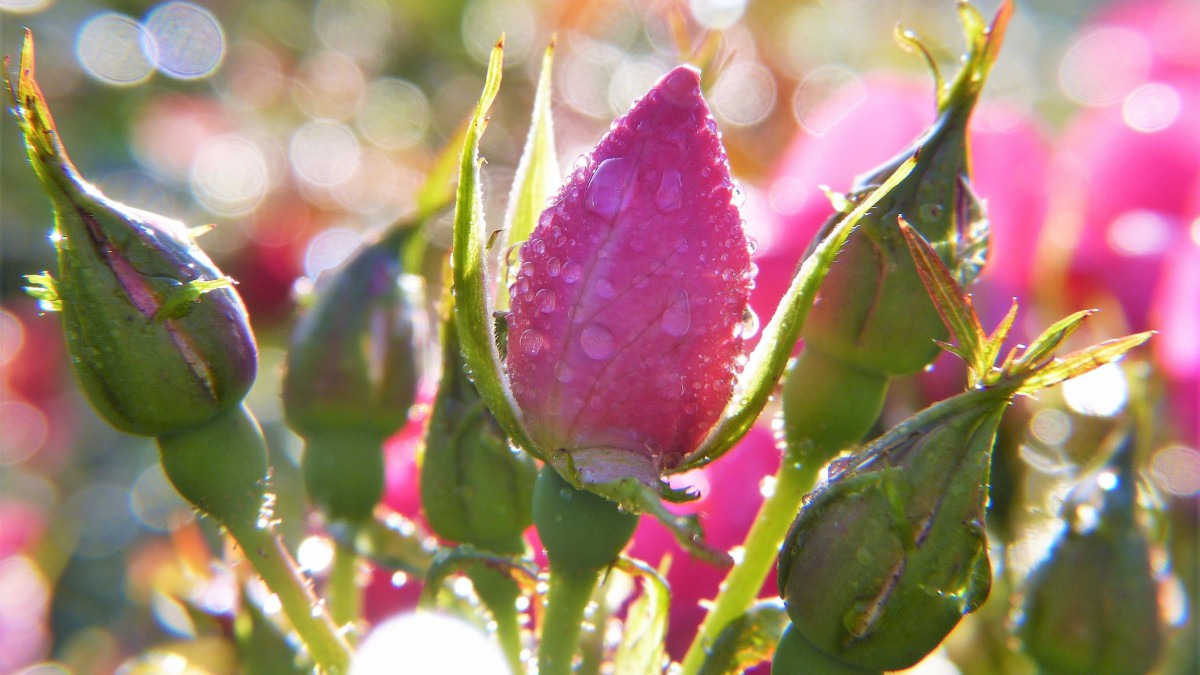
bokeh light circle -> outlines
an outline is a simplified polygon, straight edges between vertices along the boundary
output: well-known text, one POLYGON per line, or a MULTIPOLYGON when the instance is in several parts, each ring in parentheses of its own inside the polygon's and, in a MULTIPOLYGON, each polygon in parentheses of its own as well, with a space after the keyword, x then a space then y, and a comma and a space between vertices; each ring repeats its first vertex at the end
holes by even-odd
POLYGON ((1129 28, 1110 26, 1103 26, 1082 36, 1072 44, 1063 58, 1059 75, 1061 89, 1071 98, 1086 105, 1101 106, 1117 103, 1143 82, 1151 66, 1152 52, 1145 36, 1129 28))
POLYGON ((199 149, 192 165, 189 180, 192 191, 204 207, 215 213, 223 215, 244 215, 254 210, 266 195, 270 187, 268 164, 265 155, 254 142, 243 136, 234 134, 220 136, 211 139, 199 149))
POLYGON ((112 11, 96 15, 83 24, 76 37, 75 52, 80 65, 88 75, 106 84, 124 86, 134 85, 146 81, 154 71, 154 62, 152 56, 152 45, 142 26, 132 18, 112 11))
POLYGON ((153 52, 155 66, 166 75, 180 79, 196 79, 211 75, 221 63, 225 52, 225 37, 219 22, 211 12, 190 2, 169 2, 158 6, 147 15, 145 22, 145 30, 154 47, 153 52))
POLYGON ((760 64, 748 61, 740 61, 732 64, 721 74, 714 87, 710 98, 715 112, 722 121, 737 126, 744 126, 756 124, 767 117, 775 106, 777 95, 777 87, 774 78, 769 70, 760 64))
POLYGON ((809 132, 815 135, 822 135, 827 132, 842 118, 866 99, 866 88, 861 78, 855 71, 840 65, 825 65, 815 69, 807 75, 798 87, 794 100, 794 113, 797 121, 809 132))

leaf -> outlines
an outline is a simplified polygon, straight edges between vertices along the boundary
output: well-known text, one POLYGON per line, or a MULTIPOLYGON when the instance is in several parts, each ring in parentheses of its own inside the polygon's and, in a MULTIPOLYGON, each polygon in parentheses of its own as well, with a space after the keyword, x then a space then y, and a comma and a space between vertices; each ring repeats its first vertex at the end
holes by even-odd
POLYGON ((726 625, 712 645, 697 675, 735 675, 771 659, 784 630, 790 622, 781 599, 773 598, 757 602, 745 613, 726 625))
POLYGON ((529 438, 513 398, 506 374, 501 366, 492 317, 492 304, 486 257, 486 226, 483 215, 478 152, 480 139, 487 121, 486 116, 499 91, 503 60, 503 39, 492 50, 483 91, 466 133, 460 163, 460 175, 457 193, 452 256, 453 271, 454 315, 468 370, 481 396, 512 443, 545 461, 545 455, 529 438))
MULTIPOLYGON (((507 251, 512 246, 526 242, 537 223, 539 217, 561 182, 555 146, 551 102, 552 63, 554 44, 552 40, 545 53, 533 106, 531 125, 524 150, 516 171, 504 224, 505 242, 500 250, 507 251)), ((501 284, 497 291, 497 310, 507 309, 509 302, 509 292, 506 284, 501 284)), ((516 269, 511 269, 509 277, 515 277, 516 269)))
POLYGON ((1019 382, 1018 393, 1032 393, 1088 372, 1108 363, 1116 361, 1154 335, 1155 331, 1147 331, 1103 342, 1071 353, 1058 359, 1026 376, 1016 375, 1019 382))
POLYGON ((957 344, 957 349, 951 350, 964 359, 971 371, 972 385, 981 382, 991 365, 987 336, 980 325, 970 298, 958 285, 950 271, 926 240, 901 217, 899 226, 911 253, 918 273, 930 296, 939 315, 957 344))
POLYGON ((662 672, 665 664, 665 638, 670 609, 670 590, 666 582, 658 572, 641 561, 621 557, 616 566, 622 571, 642 578, 642 593, 633 603, 626 614, 625 627, 614 657, 614 674, 645 675, 662 672))
POLYGON ((701 445, 671 471, 676 473, 702 466, 723 455, 750 429, 769 399, 786 366, 817 292, 840 249, 858 222, 894 189, 912 170, 916 158, 910 158, 898 167, 896 171, 839 223, 829 233, 805 260, 794 277, 777 310, 762 332, 762 338, 752 354, 739 380, 740 386, 718 420, 701 445))
POLYGON ((1057 322, 1042 332, 1014 362, 1013 367, 1020 369, 1030 369, 1038 366, 1053 353, 1070 334, 1074 332, 1085 319, 1098 310, 1084 310, 1075 313, 1057 322))
POLYGON ((39 309, 43 311, 62 311, 62 302, 58 292, 56 281, 49 273, 44 271, 42 274, 26 275, 26 281, 30 284, 22 289, 30 296, 38 300, 39 309))

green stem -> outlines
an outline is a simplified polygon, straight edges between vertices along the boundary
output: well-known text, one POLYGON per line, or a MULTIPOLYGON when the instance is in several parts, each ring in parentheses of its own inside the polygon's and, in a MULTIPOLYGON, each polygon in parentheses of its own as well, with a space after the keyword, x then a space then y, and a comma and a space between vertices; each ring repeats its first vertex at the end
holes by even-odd
POLYGON ((800 507, 804 495, 811 492, 822 464, 815 462, 800 463, 793 458, 806 453, 788 451, 776 477, 775 491, 765 499, 744 542, 744 557, 727 575, 722 589, 682 662, 682 675, 696 675, 704 663, 708 650, 726 626, 749 609, 755 600, 776 558, 780 546, 800 507))
POLYGON ((267 586, 278 598, 285 614, 307 648, 313 660, 322 671, 335 675, 349 672, 350 647, 335 627, 328 612, 322 610, 310 586, 300 573, 291 555, 282 542, 271 530, 240 524, 226 526, 229 532, 237 542, 250 562, 267 586))
POLYGON ((336 542, 335 547, 327 594, 328 603, 331 619, 336 626, 357 625, 361 618, 363 589, 359 583, 359 558, 352 545, 336 542))
POLYGON ((283 611, 304 642, 318 669, 336 675, 348 672, 350 649, 320 605, 289 553, 270 525, 272 496, 267 495, 268 475, 266 442, 256 420, 247 408, 239 406, 200 426, 157 438, 163 470, 180 494, 202 512, 220 522, 237 542, 247 558, 271 591, 279 598, 283 611))
POLYGON ((563 573, 551 565, 547 610, 543 621, 541 639, 538 652, 538 675, 569 675, 572 671, 573 660, 576 652, 586 610, 599 577, 599 573, 563 573))
POLYGON ((525 670, 521 655, 522 646, 521 642, 519 613, 517 609, 517 602, 521 595, 521 589, 517 582, 507 574, 483 565, 474 565, 467 572, 480 598, 489 609, 496 624, 496 636, 500 645, 503 650, 514 675, 518 675, 525 670))

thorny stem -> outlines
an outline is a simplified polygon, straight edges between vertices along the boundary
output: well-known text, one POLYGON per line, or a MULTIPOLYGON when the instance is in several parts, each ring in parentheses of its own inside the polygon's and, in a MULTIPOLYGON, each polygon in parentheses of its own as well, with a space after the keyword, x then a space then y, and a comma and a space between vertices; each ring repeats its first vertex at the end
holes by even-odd
POLYGON ((336 626, 356 625, 361 619, 363 589, 359 583, 359 559, 353 545, 337 542, 335 546, 327 596, 331 619, 336 626))
POLYGON ((586 610, 599 577, 599 573, 564 573, 551 566, 547 610, 542 625, 542 631, 538 654, 538 675, 569 675, 572 671, 573 660, 577 649, 586 610))

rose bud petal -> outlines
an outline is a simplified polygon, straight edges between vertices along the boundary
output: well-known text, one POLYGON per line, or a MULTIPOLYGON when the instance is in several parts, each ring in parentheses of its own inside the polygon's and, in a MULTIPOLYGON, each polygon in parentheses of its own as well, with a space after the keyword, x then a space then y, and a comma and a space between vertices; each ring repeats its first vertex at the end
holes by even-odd
POLYGON ((584 482, 600 482, 633 476, 650 485, 699 444, 730 398, 744 352, 740 329, 748 298, 751 274, 748 244, 737 207, 731 201, 735 190, 715 122, 700 94, 700 72, 683 65, 664 76, 610 131, 566 182, 522 249, 509 320, 508 375, 531 436, 542 447, 566 451, 584 482))

